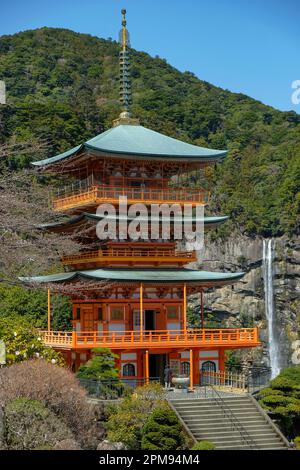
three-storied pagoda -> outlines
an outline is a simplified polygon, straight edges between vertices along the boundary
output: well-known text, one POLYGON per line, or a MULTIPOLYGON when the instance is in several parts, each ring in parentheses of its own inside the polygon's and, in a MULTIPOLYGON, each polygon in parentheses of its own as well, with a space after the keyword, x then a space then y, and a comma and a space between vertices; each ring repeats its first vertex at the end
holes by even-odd
MULTIPOLYGON (((242 278, 243 273, 227 273, 200 271, 183 267, 197 260, 195 252, 179 248, 172 229, 168 240, 152 240, 146 237, 138 240, 114 238, 100 241, 96 236, 95 224, 103 218, 95 212, 100 203, 112 203, 116 208, 115 220, 120 223, 118 210, 119 196, 127 196, 128 205, 141 202, 146 205, 157 204, 204 205, 208 203, 209 195, 204 189, 184 187, 182 180, 192 174, 223 159, 227 152, 195 146, 155 132, 140 125, 129 113, 131 101, 128 46, 129 40, 123 9, 120 60, 120 96, 123 110, 111 129, 59 155, 34 163, 40 170, 63 175, 77 181, 53 199, 54 209, 69 216, 67 221, 43 226, 44 229, 65 232, 77 230, 81 227, 93 227, 86 239, 81 241, 89 246, 77 254, 63 258, 65 273, 32 278, 39 283, 75 283, 80 280, 81 289, 86 283, 86 297, 72 294, 73 312, 73 332, 52 331, 50 325, 47 331, 42 332, 43 341, 63 353, 68 363, 75 370, 89 359, 93 347, 108 347, 120 357, 117 361, 121 377, 136 379, 141 378, 161 377, 165 364, 169 363, 174 374, 189 374, 191 387, 200 381, 201 371, 224 371, 225 350, 255 347, 259 344, 257 328, 205 329, 203 317, 203 290, 230 284, 242 278), (187 320, 187 297, 194 293, 202 293, 200 329, 190 329, 187 320)), ((228 217, 204 217, 204 229, 214 227, 225 221, 228 217)))

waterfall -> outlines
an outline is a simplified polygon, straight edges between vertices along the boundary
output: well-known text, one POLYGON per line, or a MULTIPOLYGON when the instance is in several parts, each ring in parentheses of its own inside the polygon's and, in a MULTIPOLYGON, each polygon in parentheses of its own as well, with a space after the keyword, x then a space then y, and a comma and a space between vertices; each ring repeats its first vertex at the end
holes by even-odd
POLYGON ((263 240, 263 273, 264 281, 265 303, 265 311, 268 327, 268 342, 270 362, 271 372, 271 378, 276 377, 280 372, 280 356, 278 340, 278 336, 276 333, 276 315, 274 307, 273 277, 273 253, 274 243, 272 239, 267 240, 263 240))

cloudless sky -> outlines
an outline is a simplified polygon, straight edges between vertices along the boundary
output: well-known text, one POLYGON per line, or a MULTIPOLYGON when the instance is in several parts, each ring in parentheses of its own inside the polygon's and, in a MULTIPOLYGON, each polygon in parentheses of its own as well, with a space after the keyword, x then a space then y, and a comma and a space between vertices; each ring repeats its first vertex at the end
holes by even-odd
POLYGON ((66 28, 100 37, 117 39, 121 21, 120 8, 126 8, 132 47, 166 59, 170 64, 182 71, 188 70, 196 74, 199 78, 231 91, 244 93, 265 103, 282 110, 294 110, 300 114, 300 105, 293 104, 291 100, 292 90, 291 85, 294 80, 300 80, 300 0, 0 0, 0 35, 13 33, 45 26, 66 28))

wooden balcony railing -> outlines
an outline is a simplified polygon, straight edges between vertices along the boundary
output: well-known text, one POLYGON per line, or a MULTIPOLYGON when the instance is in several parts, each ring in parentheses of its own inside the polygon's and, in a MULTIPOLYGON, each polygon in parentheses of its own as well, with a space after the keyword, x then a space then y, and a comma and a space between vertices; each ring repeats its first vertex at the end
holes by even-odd
POLYGON ((111 332, 107 331, 103 332, 98 331, 86 332, 40 331, 41 339, 45 344, 56 348, 69 349, 82 349, 98 347, 107 347, 113 349, 130 349, 149 348, 162 349, 170 347, 178 348, 183 347, 223 347, 228 349, 233 348, 244 348, 258 346, 260 343, 258 337, 258 332, 257 328, 244 328, 242 329, 206 329, 178 330, 169 331, 163 330, 140 331, 111 332))
POLYGON ((178 251, 167 249, 151 249, 145 250, 120 248, 122 249, 98 250, 63 257, 62 262, 67 265, 73 265, 91 263, 101 263, 106 264, 122 262, 131 262, 169 264, 186 264, 197 260, 197 256, 195 251, 178 251))
POLYGON ((93 204, 98 204, 105 202, 115 204, 119 202, 119 196, 127 196, 128 202, 130 204, 141 202, 149 204, 154 203, 164 203, 173 204, 171 203, 202 205, 208 203, 209 197, 208 191, 201 189, 198 190, 185 188, 180 189, 166 188, 162 189, 152 188, 117 187, 113 188, 102 185, 94 185, 87 188, 78 188, 72 192, 68 191, 58 197, 53 198, 53 208, 58 211, 93 204))

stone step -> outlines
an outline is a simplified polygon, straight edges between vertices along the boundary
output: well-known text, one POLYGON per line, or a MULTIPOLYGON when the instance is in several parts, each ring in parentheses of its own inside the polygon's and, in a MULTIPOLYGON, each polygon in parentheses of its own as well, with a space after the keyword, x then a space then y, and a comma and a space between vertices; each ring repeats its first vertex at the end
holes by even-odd
MULTIPOLYGON (((225 431, 234 431, 234 430, 231 425, 220 426, 212 425, 189 424, 189 428, 193 433, 193 431, 206 432, 217 432, 220 430, 218 429, 225 431)), ((242 423, 244 429, 249 433, 253 431, 266 431, 266 432, 270 430, 270 426, 263 424, 259 424, 250 425, 247 423, 242 423)))
POLYGON ((250 396, 236 397, 223 398, 223 405, 225 401, 225 411, 216 401, 209 398, 205 399, 176 399, 171 402, 174 407, 181 418, 186 424, 192 435, 198 440, 208 440, 214 443, 217 449, 231 450, 239 449, 243 450, 251 448, 268 449, 287 449, 286 443, 266 419, 259 407, 256 407, 252 400, 250 396), (243 440, 242 433, 246 430, 246 434, 243 440), (251 441, 247 444, 247 438, 251 441), (239 425, 241 432, 237 429, 239 425))

